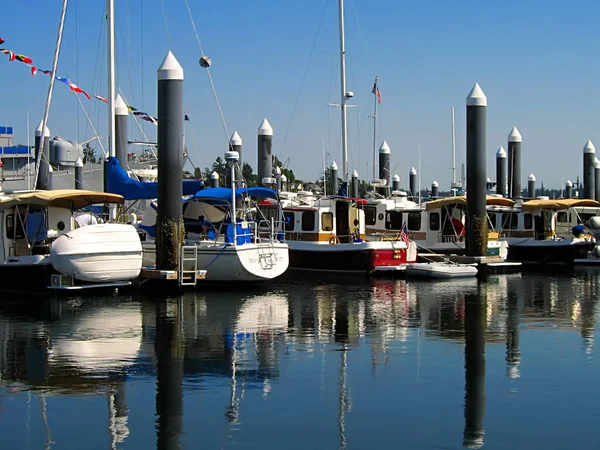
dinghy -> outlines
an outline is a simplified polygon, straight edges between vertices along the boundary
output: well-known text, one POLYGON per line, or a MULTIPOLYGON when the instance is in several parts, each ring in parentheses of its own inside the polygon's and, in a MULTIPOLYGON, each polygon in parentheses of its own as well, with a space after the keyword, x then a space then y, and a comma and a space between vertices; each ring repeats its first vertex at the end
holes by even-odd
POLYGON ((435 262, 431 263, 418 263, 407 265, 405 272, 407 276, 415 276, 433 278, 457 278, 474 277, 477 273, 477 268, 471 265, 444 263, 435 262))

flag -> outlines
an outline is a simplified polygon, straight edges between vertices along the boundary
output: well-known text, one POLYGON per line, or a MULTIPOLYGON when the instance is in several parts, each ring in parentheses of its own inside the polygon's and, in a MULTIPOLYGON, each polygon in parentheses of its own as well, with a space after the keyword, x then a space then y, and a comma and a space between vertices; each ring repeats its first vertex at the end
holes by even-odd
POLYGON ((106 103, 108 103, 108 99, 98 95, 94 95, 95 98, 106 103))
POLYGON ((36 75, 37 72, 37 68, 35 66, 31 66, 31 71, 32 75, 36 75))
POLYGON ((408 246, 410 239, 407 228, 406 223, 404 223, 403 226, 402 230, 399 235, 399 239, 401 240, 408 246))
POLYGON ((128 111, 132 112, 136 112, 137 110, 137 109, 131 106, 128 106, 128 111))
POLYGON ((188 121, 190 120, 188 115, 186 113, 184 116, 184 121, 188 121))
POLYGON ((42 70, 40 69, 39 71, 44 74, 51 76, 52 75, 52 71, 46 70, 42 70))
POLYGON ((14 61, 16 56, 13 52, 7 49, 0 49, 0 52, 8 55, 10 61, 14 61))
POLYGON ((378 87, 377 81, 375 81, 374 84, 372 91, 372 93, 376 95, 378 103, 381 103, 382 101, 380 91, 378 87))
POLYGON ((6 41, 5 40, 0 37, 0 44, 2 44, 6 41))
POLYGON ((14 55, 16 59, 26 64, 32 64, 33 60, 30 58, 26 56, 21 54, 14 55))

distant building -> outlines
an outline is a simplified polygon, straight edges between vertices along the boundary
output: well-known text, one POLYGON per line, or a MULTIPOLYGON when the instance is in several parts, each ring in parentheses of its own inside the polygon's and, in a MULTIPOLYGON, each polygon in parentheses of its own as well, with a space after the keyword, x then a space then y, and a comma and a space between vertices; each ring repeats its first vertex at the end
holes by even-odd
POLYGON ((0 126, 0 159, 2 162, 2 168, 5 172, 10 171, 16 172, 26 167, 29 158, 33 158, 33 154, 27 146, 21 145, 14 145, 13 128, 14 127, 0 126))

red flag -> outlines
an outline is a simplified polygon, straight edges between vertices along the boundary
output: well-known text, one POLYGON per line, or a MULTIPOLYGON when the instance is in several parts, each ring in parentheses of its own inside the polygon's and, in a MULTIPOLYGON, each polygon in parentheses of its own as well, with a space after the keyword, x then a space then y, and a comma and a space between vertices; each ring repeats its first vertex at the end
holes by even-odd
POLYGON ((15 54, 11 51, 7 49, 0 49, 0 53, 1 52, 8 55, 10 61, 14 61, 15 59, 15 54))
POLYGON ((77 93, 81 93, 85 95, 88 99, 91 99, 91 96, 86 92, 73 83, 69 81, 68 85, 71 90, 77 93))
POLYGON ((0 44, 2 44, 6 41, 5 40, 0 37, 0 44))
POLYGON ((32 59, 26 56, 21 54, 17 54, 16 56, 15 54, 16 59, 26 64, 32 64, 32 59))
POLYGON ((37 72, 37 68, 35 66, 31 66, 31 71, 32 75, 36 75, 37 72))

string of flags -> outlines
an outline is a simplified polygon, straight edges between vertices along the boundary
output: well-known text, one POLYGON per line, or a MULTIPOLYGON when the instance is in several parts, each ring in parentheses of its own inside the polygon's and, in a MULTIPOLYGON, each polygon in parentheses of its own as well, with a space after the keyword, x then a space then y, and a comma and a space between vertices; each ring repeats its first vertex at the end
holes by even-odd
MULTIPOLYGON (((7 55, 9 61, 18 61, 26 65, 30 68, 31 73, 34 77, 38 72, 52 77, 52 71, 40 69, 33 65, 33 59, 24 55, 16 53, 6 48, 0 48, 0 52, 7 55)), ((56 80, 63 83, 67 86, 74 92, 78 94, 82 94, 89 100, 91 100, 91 95, 87 92, 75 84, 66 77, 55 76, 56 80)), ((128 110, 135 116, 143 120, 156 125, 158 124, 158 119, 133 107, 128 105, 128 110)), ((94 98, 108 104, 108 98, 93 94, 94 98)), ((0 45, 4 44, 5 40, 0 37, 0 45)))

